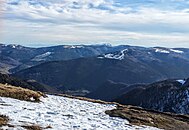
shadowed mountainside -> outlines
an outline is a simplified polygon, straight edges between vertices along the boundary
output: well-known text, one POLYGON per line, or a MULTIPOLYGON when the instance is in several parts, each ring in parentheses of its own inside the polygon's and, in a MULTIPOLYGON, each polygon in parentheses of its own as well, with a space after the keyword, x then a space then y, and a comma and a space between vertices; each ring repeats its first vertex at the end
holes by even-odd
POLYGON ((18 86, 24 88, 26 88, 32 90, 44 92, 54 92, 56 91, 52 88, 46 85, 39 83, 34 80, 21 80, 15 77, 11 76, 7 74, 1 74, 0 72, 0 83, 3 84, 8 84, 14 86, 18 86))
POLYGON ((188 77, 189 69, 189 59, 185 55, 189 53, 181 49, 180 50, 176 50, 164 48, 149 48, 132 47, 120 51, 99 56, 95 57, 83 58, 65 61, 57 61, 44 63, 15 73, 14 76, 24 79, 33 79, 44 84, 55 87, 59 90, 76 90, 85 89, 90 91, 94 91, 99 87, 105 82, 109 80, 116 82, 120 82, 128 85, 142 83, 151 83, 162 80, 167 79, 177 78, 182 79, 188 77))
POLYGON ((118 103, 130 105, 140 106, 144 108, 158 110, 158 111, 171 112, 176 113, 189 114, 189 79, 185 81, 185 84, 184 81, 183 81, 169 80, 162 81, 147 85, 143 87, 139 87, 132 90, 123 94, 112 101, 114 101, 118 102, 118 103))

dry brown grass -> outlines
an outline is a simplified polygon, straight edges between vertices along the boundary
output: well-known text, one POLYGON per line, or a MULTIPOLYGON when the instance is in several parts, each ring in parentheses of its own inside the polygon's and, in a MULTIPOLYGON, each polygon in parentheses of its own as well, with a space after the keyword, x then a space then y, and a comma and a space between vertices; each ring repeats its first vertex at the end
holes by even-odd
POLYGON ((7 125, 7 124, 9 120, 10 119, 6 116, 2 115, 0 115, 0 127, 5 126, 3 125, 7 125))
POLYGON ((42 128, 40 126, 36 125, 33 125, 29 126, 21 126, 24 128, 28 130, 42 130, 42 128))
POLYGON ((29 125, 31 126, 26 125, 25 126, 21 126, 24 128, 28 130, 39 130, 48 129, 52 129, 52 127, 50 125, 44 128, 43 128, 38 125, 29 125))
POLYGON ((17 99, 21 100, 30 101, 38 102, 40 101, 40 97, 45 96, 44 94, 40 92, 36 92, 31 90, 22 88, 20 87, 16 87, 9 85, 4 84, 0 84, 0 96, 3 97, 8 97, 17 99), (31 99, 33 98, 34 100, 31 99))
POLYGON ((149 110, 137 107, 129 106, 118 106, 117 109, 105 111, 107 112, 105 113, 113 117, 120 117, 124 119, 127 119, 131 124, 136 125, 142 125, 151 126, 167 130, 189 130, 189 116, 185 115, 179 115, 168 113, 164 113, 151 110, 149 110))

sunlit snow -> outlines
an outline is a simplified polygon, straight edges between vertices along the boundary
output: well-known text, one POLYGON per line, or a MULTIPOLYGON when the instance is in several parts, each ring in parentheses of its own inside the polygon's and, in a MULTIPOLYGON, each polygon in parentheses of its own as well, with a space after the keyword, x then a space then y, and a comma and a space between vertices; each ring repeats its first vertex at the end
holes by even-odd
POLYGON ((161 49, 157 49, 156 47, 155 52, 160 53, 164 53, 169 54, 170 52, 166 50, 161 49))
MULTIPOLYGON (((37 103, 27 102, 9 98, 0 97, 0 114, 7 115, 11 119, 9 123, 15 125, 15 129, 21 129, 21 125, 29 125, 36 124, 42 127, 46 127, 50 125, 54 130, 63 130, 61 129, 69 130, 67 129, 76 130, 90 130, 94 129, 103 130, 110 130, 108 129, 117 130, 132 130, 139 129, 143 130, 144 129, 148 130, 150 129, 157 130, 157 128, 142 126, 141 127, 130 125, 128 121, 120 118, 110 117, 105 114, 105 110, 110 110, 115 108, 115 105, 108 105, 95 103, 67 98, 58 96, 54 96, 48 95, 48 98, 43 98, 41 103, 37 103)), ((5 128, 7 127, 2 127, 5 128)))
POLYGON ((185 53, 183 51, 172 49, 169 50, 176 53, 182 53, 180 54, 185 53))
POLYGON ((32 59, 32 61, 41 61, 46 60, 44 59, 52 54, 54 53, 52 52, 46 52, 46 53, 39 55, 32 59))
POLYGON ((182 85, 187 81, 183 80, 177 80, 177 82, 181 83, 182 85))
POLYGON ((102 57, 98 57, 98 58, 102 58, 100 59, 105 58, 110 59, 123 60, 125 55, 124 53, 129 49, 125 49, 121 51, 117 54, 113 54, 109 53, 111 54, 106 54, 102 57))

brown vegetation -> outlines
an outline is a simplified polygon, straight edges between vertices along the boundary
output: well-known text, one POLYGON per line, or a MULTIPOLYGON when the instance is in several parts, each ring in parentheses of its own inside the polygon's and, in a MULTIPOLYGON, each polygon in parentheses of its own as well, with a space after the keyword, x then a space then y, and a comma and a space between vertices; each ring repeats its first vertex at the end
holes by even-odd
POLYGON ((21 126, 24 128, 28 130, 42 130, 42 128, 40 126, 36 125, 33 125, 29 126, 21 126))
POLYGON ((28 130, 37 130, 50 129, 52 128, 50 125, 44 128, 43 128, 38 125, 29 125, 31 126, 24 125, 26 126, 21 126, 24 128, 28 130))
POLYGON ((0 116, 0 127, 5 126, 3 125, 7 125, 9 118, 7 116, 1 115, 0 116))
POLYGON ((28 101, 32 101, 36 102, 40 101, 40 97, 42 96, 46 96, 44 94, 40 92, 36 92, 31 90, 18 87, 16 87, 9 85, 4 84, 0 84, 0 96, 5 97, 15 98, 16 99, 28 101))
POLYGON ((139 107, 129 106, 118 106, 117 109, 105 111, 107 112, 105 113, 113 117, 120 117, 124 119, 127 119, 131 124, 136 125, 142 125, 151 126, 167 130, 189 130, 189 116, 187 115, 179 115, 168 113, 164 113, 151 110, 144 109, 139 107))

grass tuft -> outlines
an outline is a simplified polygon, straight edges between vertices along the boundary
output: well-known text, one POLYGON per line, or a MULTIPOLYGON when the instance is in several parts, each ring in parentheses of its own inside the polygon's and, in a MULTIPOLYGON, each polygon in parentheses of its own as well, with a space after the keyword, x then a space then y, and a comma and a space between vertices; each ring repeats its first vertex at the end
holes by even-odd
POLYGON ((10 85, 4 84, 0 84, 0 96, 3 97, 8 97, 17 99, 27 101, 38 102, 40 101, 40 97, 43 97, 41 96, 45 97, 45 95, 44 94, 40 92, 36 92, 28 89, 26 89, 19 87, 15 87, 10 85))
POLYGON ((1 127, 9 124, 7 124, 9 120, 9 118, 8 117, 4 115, 0 115, 0 127, 1 127))
POLYGON ((40 126, 36 125, 33 125, 29 126, 21 126, 27 130, 42 130, 42 128, 40 126))

